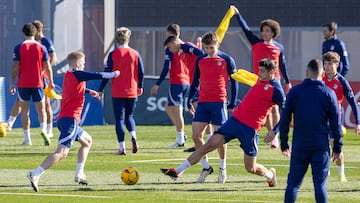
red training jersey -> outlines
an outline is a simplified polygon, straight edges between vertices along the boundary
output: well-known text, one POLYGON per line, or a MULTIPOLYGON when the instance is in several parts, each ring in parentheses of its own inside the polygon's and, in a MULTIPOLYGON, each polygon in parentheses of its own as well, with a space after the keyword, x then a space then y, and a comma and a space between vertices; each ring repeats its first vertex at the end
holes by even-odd
MULTIPOLYGON (((256 84, 251 88, 243 99, 241 103, 236 107, 232 115, 238 120, 248 126, 255 129, 258 132, 265 123, 267 115, 269 114, 272 108, 275 103, 273 98, 274 96, 275 88, 280 88, 282 86, 276 87, 269 81, 264 81, 258 80, 256 84)), ((283 97, 283 95, 279 95, 279 98, 283 97)), ((282 89, 278 91, 278 92, 282 92, 282 89)))
POLYGON ((48 60, 48 53, 45 47, 38 42, 34 40, 26 40, 15 47, 14 52, 13 60, 19 62, 19 67, 17 85, 20 88, 41 88, 44 86, 43 82, 42 73, 43 67, 42 62, 48 60))

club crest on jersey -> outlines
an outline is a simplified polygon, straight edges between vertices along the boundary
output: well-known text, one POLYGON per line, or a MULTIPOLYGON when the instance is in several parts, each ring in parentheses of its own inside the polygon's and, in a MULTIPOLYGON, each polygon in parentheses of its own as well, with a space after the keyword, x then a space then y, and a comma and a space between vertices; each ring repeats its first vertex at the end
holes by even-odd
POLYGON ((335 83, 333 86, 334 89, 337 89, 338 87, 337 83, 336 85, 335 83))
POLYGON ((222 61, 217 61, 217 65, 220 66, 222 65, 222 61))
POLYGON ((334 50, 335 48, 335 46, 333 45, 331 45, 330 50, 334 50))
POLYGON ((264 90, 268 90, 270 88, 270 84, 269 86, 268 84, 264 86, 264 90))

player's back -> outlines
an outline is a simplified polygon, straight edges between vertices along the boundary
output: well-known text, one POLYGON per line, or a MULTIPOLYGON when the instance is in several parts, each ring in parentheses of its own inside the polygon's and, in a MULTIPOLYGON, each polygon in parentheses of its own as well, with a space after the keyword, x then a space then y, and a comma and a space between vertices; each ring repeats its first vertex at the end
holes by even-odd
POLYGON ((47 59, 47 53, 43 46, 39 43, 33 40, 26 40, 19 46, 18 50, 19 58, 18 57, 19 62, 18 85, 18 87, 25 88, 38 88, 43 87, 42 74, 42 62, 47 59))

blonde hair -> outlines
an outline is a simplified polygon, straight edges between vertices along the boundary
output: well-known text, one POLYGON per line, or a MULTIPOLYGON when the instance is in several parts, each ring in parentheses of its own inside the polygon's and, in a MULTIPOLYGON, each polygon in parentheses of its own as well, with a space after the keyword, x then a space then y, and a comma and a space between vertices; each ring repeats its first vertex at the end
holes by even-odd
POLYGON ((115 38, 117 43, 121 45, 130 40, 131 32, 131 30, 126 27, 121 27, 116 29, 115 38))
POLYGON ((72 53, 68 54, 67 58, 67 61, 70 67, 76 67, 77 61, 80 59, 85 57, 85 54, 79 51, 73 51, 75 52, 70 52, 72 53))

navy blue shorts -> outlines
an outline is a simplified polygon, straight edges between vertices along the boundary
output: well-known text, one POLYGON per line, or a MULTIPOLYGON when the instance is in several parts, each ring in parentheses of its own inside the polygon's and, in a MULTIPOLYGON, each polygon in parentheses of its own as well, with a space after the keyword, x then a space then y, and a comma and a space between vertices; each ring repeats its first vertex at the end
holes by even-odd
POLYGON ((58 139, 58 144, 60 144, 64 145, 70 149, 74 142, 75 141, 81 140, 80 139, 84 131, 79 125, 77 120, 73 118, 63 117, 65 118, 60 118, 57 122, 57 126, 60 132, 59 141, 58 139))
POLYGON ((185 95, 187 92, 189 88, 189 85, 182 85, 174 84, 170 84, 168 96, 168 106, 179 106, 184 104, 184 101, 185 95))
POLYGON ((20 101, 28 101, 32 100, 34 102, 40 102, 44 101, 44 93, 43 88, 18 88, 18 97, 20 101))
POLYGON ((198 102, 198 103, 193 120, 195 122, 200 122, 211 123, 211 124, 220 126, 221 125, 226 121, 228 117, 227 112, 227 105, 223 102, 198 102))
POLYGON ((214 134, 221 134, 224 136, 225 142, 226 143, 235 138, 237 138, 240 142, 240 146, 243 150, 246 155, 250 156, 254 156, 252 157, 257 156, 259 135, 255 129, 248 126, 239 121, 233 117, 230 117, 219 129, 214 132, 214 134))

